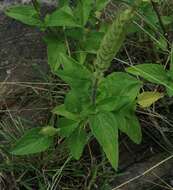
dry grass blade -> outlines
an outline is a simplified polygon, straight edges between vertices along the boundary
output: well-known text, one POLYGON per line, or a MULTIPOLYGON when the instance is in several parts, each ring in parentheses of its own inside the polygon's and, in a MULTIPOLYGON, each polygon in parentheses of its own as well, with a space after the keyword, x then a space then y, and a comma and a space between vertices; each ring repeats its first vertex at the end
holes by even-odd
POLYGON ((156 164, 152 167, 147 170, 141 174, 127 181, 112 189, 113 190, 120 190, 120 188, 121 188, 126 185, 127 185, 132 182, 146 175, 151 172, 156 168, 160 166, 166 162, 172 159, 173 157, 173 155, 172 155, 168 157, 156 164))

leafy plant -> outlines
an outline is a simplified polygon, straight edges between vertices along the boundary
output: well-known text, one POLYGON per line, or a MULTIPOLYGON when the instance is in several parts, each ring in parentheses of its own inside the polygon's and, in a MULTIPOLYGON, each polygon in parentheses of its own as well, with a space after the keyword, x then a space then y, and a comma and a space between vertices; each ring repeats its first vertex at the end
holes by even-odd
MULTIPOLYGON (((38 27, 46 32, 44 39, 47 45, 48 62, 53 73, 59 77, 69 85, 70 89, 64 100, 64 104, 56 106, 52 112, 60 117, 57 126, 52 126, 41 129, 40 128, 32 129, 21 138, 12 149, 11 153, 18 155, 24 155, 43 151, 49 147, 53 142, 54 136, 58 135, 66 139, 71 154, 76 160, 81 157, 84 147, 92 137, 96 138, 106 155, 113 168, 117 169, 118 165, 118 132, 119 130, 127 134, 132 141, 139 144, 142 139, 142 135, 140 125, 137 117, 135 114, 137 103, 143 107, 149 107, 164 95, 157 92, 144 92, 140 95, 140 90, 143 83, 127 73, 142 77, 150 82, 165 86, 169 95, 173 95, 172 86, 172 79, 170 73, 171 71, 166 71, 162 65, 154 64, 143 64, 127 68, 125 72, 116 72, 104 77, 104 72, 108 69, 113 59, 119 51, 128 33, 127 29, 135 17, 136 10, 140 7, 142 0, 136 0, 125 10, 120 12, 112 24, 107 28, 106 32, 102 30, 103 25, 98 16, 102 9, 104 9, 109 1, 101 0, 96 1, 90 0, 77 1, 76 6, 72 6, 66 1, 60 0, 60 6, 52 13, 46 15, 44 19, 40 15, 40 6, 17 6, 7 9, 6 14, 11 17, 25 24, 38 27)), ((34 5, 39 5, 36 0, 34 5)))

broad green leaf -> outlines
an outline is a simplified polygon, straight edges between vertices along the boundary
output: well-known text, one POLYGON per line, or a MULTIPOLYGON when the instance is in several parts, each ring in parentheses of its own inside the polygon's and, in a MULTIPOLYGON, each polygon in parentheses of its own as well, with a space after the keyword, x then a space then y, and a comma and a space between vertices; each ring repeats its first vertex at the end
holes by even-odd
POLYGON ((97 113, 96 109, 94 105, 88 104, 87 106, 86 104, 85 110, 84 108, 80 114, 81 121, 82 120, 86 120, 84 119, 88 118, 88 116, 92 115, 97 113))
POLYGON ((80 159, 81 156, 84 148, 88 140, 87 133, 83 130, 85 129, 78 128, 70 135, 72 136, 68 137, 67 141, 69 149, 70 149, 71 154, 76 160, 80 159))
POLYGON ((164 94, 162 93, 156 92, 146 91, 148 92, 144 92, 140 94, 139 95, 137 101, 140 106, 144 108, 149 107, 154 103, 164 96, 164 94))
POLYGON ((71 92, 67 92, 69 93, 66 95, 64 103, 67 110, 73 113, 79 113, 81 111, 82 107, 80 100, 78 97, 78 95, 79 95, 77 91, 73 90, 69 91, 71 92))
POLYGON ((142 133, 140 124, 138 119, 135 114, 131 113, 127 115, 126 116, 127 127, 127 131, 126 133, 132 141, 133 140, 136 144, 140 144, 142 140, 142 133))
POLYGON ((133 112, 134 111, 130 111, 126 112, 117 112, 116 111, 115 116, 118 122, 118 126, 120 130, 128 136, 131 140, 137 144, 140 144, 142 140, 142 134, 140 125, 138 120, 136 116, 133 112))
POLYGON ((171 96, 173 95, 173 79, 171 79, 171 75, 170 71, 165 71, 163 66, 162 65, 154 64, 142 64, 140 65, 139 65, 127 68, 126 71, 134 75, 140 76, 149 81, 158 84, 160 84, 166 87, 168 95, 171 96))
POLYGON ((64 118, 60 118, 58 121, 59 133, 62 137, 69 137, 73 132, 79 125, 79 122, 78 122, 64 118))
POLYGON ((77 23, 72 11, 70 7, 69 6, 65 6, 55 11, 51 14, 46 16, 45 20, 46 26, 51 27, 55 26, 59 26, 76 27, 80 27, 77 23))
POLYGON ((53 136, 50 136, 46 134, 42 134, 42 132, 43 128, 34 128, 30 130, 24 135, 24 136, 20 138, 10 152, 15 155, 25 155, 37 153, 44 151, 50 147, 50 146, 53 142, 53 136))
POLYGON ((140 76, 149 81, 157 84, 161 84, 165 85, 167 83, 168 79, 166 71, 165 71, 163 66, 158 64, 140 64, 140 65, 129 67, 126 69, 127 72, 132 74, 135 75, 140 76))
POLYGON ((13 6, 7 9, 5 12, 6 15, 23 23, 28 25, 35 26, 41 26, 44 24, 41 21, 37 12, 32 6, 28 5, 24 5, 20 6, 13 6))
POLYGON ((127 96, 116 96, 112 97, 109 97, 102 100, 98 102, 96 106, 99 112, 100 111, 111 111, 120 110, 120 109, 128 104, 129 104, 130 100, 127 96))
POLYGON ((93 8, 93 2, 95 1, 91 0, 79 0, 78 3, 78 4, 75 10, 75 16, 76 16, 78 20, 80 25, 85 26, 89 18, 91 11, 93 8))
POLYGON ((61 63, 63 66, 63 70, 59 70, 56 72, 59 77, 70 85, 71 88, 73 88, 77 89, 81 91, 88 89, 88 88, 91 84, 92 80, 93 77, 91 72, 85 67, 82 65, 81 65, 73 59, 67 56, 63 55, 61 55, 61 63))
POLYGON ((67 110, 66 109, 64 104, 60 105, 59 105, 52 110, 53 113, 58 115, 66 117, 66 118, 71 120, 78 121, 79 117, 79 116, 71 112, 70 112, 67 110))
POLYGON ((90 127, 92 131, 93 134, 103 148, 104 152, 105 152, 107 157, 113 168, 117 169, 118 165, 118 127, 116 119, 113 114, 109 112, 104 112, 106 113, 99 113, 96 115, 91 116, 89 119, 90 127))
POLYGON ((56 73, 57 69, 58 70, 61 63, 60 60, 60 54, 64 54, 66 53, 66 49, 64 44, 63 43, 58 41, 56 38, 50 37, 46 37, 45 40, 47 44, 47 48, 48 62, 53 73, 56 73))
POLYGON ((104 79, 101 82, 98 90, 99 94, 98 95, 98 99, 104 99, 109 97, 120 96, 127 96, 130 100, 134 100, 136 98, 139 93, 139 92, 141 86, 141 82, 133 77, 125 73, 121 72, 116 72, 109 75, 104 79))
POLYGON ((78 113, 78 114, 82 112, 82 110, 86 109, 90 103, 90 99, 89 94, 90 96, 89 91, 87 94, 87 91, 83 91, 83 93, 79 93, 79 90, 78 90, 73 89, 66 95, 64 103, 67 110, 73 113, 78 113))

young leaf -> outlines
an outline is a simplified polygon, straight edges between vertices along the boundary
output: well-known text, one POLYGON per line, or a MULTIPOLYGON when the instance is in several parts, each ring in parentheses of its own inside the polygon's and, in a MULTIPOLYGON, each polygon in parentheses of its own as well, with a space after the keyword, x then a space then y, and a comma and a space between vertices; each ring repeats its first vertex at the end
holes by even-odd
POLYGON ((89 119, 90 127, 92 131, 92 132, 98 141, 99 143, 103 148, 104 152, 105 152, 107 157, 113 168, 117 169, 118 165, 118 127, 116 119, 113 114, 109 112, 104 112, 106 113, 99 113, 96 115, 90 117, 89 119))
POLYGON ((41 21, 37 12, 32 6, 28 5, 24 5, 20 6, 13 6, 7 9, 5 13, 6 15, 23 23, 28 25, 35 26, 41 26, 44 24, 41 21))
POLYGON ((37 153, 44 151, 50 147, 50 146, 53 142, 53 136, 52 136, 45 134, 42 133, 43 128, 34 128, 30 130, 24 135, 24 136, 19 139, 13 148, 12 147, 11 153, 15 155, 25 155, 37 153))
POLYGON ((71 135, 67 140, 68 146, 70 150, 71 154, 76 160, 80 159, 81 156, 83 151, 84 147, 86 144, 88 140, 87 133, 83 130, 85 129, 77 128, 71 135))
POLYGON ((59 132, 59 134, 63 137, 69 137, 73 132, 79 125, 79 122, 78 122, 64 118, 60 118, 58 122, 59 132))
POLYGON ((42 134, 46 136, 55 136, 59 131, 60 130, 51 126, 45 126, 47 127, 43 127, 40 131, 40 134, 42 134))
POLYGON ((154 103, 164 96, 164 95, 163 93, 155 92, 151 92, 147 91, 149 92, 144 92, 139 95, 137 101, 140 106, 144 108, 149 107, 154 103))
POLYGON ((52 110, 52 111, 54 114, 58 114, 58 115, 66 117, 66 118, 71 120, 78 121, 79 117, 79 116, 71 112, 70 112, 67 110, 66 109, 64 104, 60 105, 59 105, 52 110))
POLYGON ((102 99, 101 100, 109 97, 122 96, 126 96, 131 100, 133 101, 139 93, 140 88, 141 86, 141 82, 133 77, 125 73, 121 72, 116 72, 109 75, 104 79, 101 82, 98 90, 99 92, 98 99, 102 99))
POLYGON ((75 15, 79 21, 79 23, 80 25, 85 26, 87 22, 90 15, 90 13, 93 8, 93 0, 79 0, 78 3, 78 4, 75 10, 75 15))
POLYGON ((61 64, 60 59, 60 54, 64 54, 66 53, 66 49, 64 44, 61 42, 60 42, 56 39, 52 37, 46 37, 45 40, 47 44, 47 48, 48 62, 53 73, 56 73, 59 68, 60 64, 61 64))
POLYGON ((149 81, 157 84, 161 84, 165 85, 167 83, 168 79, 168 77, 166 71, 165 71, 163 66, 162 65, 154 64, 140 64, 140 65, 129 67, 126 69, 127 72, 132 74, 135 75, 140 76, 149 81))
POLYGON ((55 11, 50 15, 47 15, 45 19, 46 26, 51 27, 55 26, 59 26, 76 27, 80 27, 76 22, 75 18, 71 9, 69 6, 65 6, 55 11))

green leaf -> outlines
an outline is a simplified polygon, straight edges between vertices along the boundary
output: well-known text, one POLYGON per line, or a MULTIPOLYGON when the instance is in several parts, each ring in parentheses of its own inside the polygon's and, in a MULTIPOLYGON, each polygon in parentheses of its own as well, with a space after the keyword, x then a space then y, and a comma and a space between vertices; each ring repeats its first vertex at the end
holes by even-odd
MULTIPOLYGON (((78 53, 77 54, 77 58, 78 62, 82 65, 84 65, 85 62, 87 57, 87 52, 83 51, 82 51, 78 53)), ((79 51, 80 51, 80 50, 79 49, 79 51)))
POLYGON ((161 36, 155 43, 156 48, 159 49, 164 50, 162 51, 167 51, 167 45, 168 47, 167 40, 165 37, 161 36))
POLYGON ((154 92, 148 91, 146 91, 140 94, 139 95, 137 101, 140 106, 144 108, 149 107, 154 103, 164 96, 164 94, 159 92, 156 92, 152 91, 154 92))
POLYGON ((100 32, 92 31, 93 32, 89 32, 86 36, 86 38, 84 42, 83 43, 83 49, 88 52, 91 53, 96 54, 98 49, 99 49, 101 40, 103 39, 104 33, 100 32))
POLYGON ((165 85, 167 83, 168 79, 168 77, 166 71, 165 71, 163 66, 162 65, 154 64, 140 64, 140 65, 129 67, 126 69, 127 72, 132 74, 135 75, 140 76, 149 81, 157 84, 161 84, 165 85))
POLYGON ((126 133, 132 141, 133 141, 137 144, 140 144, 142 140, 142 136, 141 127, 139 122, 138 119, 135 114, 131 113, 131 114, 126 115, 126 121, 127 129, 126 133))
POLYGON ((52 37, 46 37, 45 40, 47 44, 47 51, 48 59, 48 63, 50 66, 52 72, 55 73, 56 73, 59 68, 59 67, 61 63, 60 58, 60 54, 64 54, 66 53, 66 49, 64 44, 63 43, 58 41, 56 38, 52 37))
POLYGON ((118 165, 118 127, 116 119, 113 114, 109 112, 104 112, 106 113, 99 113, 96 115, 89 117, 90 127, 92 131, 92 132, 98 141, 99 143, 103 148, 104 152, 105 152, 108 159, 114 169, 117 169, 118 165))
POLYGON ((73 39, 77 41, 81 41, 79 40, 83 39, 84 35, 84 28, 69 28, 67 31, 67 29, 64 31, 66 36, 73 39))
POLYGON ((133 101, 137 96, 139 93, 140 88, 141 86, 141 82, 133 77, 125 73, 121 72, 116 72, 109 75, 104 79, 101 82, 98 91, 99 92, 98 96, 98 100, 101 99, 101 100, 109 97, 120 96, 126 96, 131 100, 133 101))
POLYGON ((71 9, 69 6, 65 6, 55 11, 50 15, 47 15, 45 19, 46 26, 51 27, 55 26, 59 26, 76 27, 80 27, 76 22, 75 18, 71 9))
POLYGON ((59 131, 60 130, 51 126, 45 126, 47 127, 43 127, 40 131, 40 134, 42 134, 46 136, 55 136, 59 131))
POLYGON ((65 98, 65 102, 64 103, 67 110, 73 113, 79 113, 77 114, 81 113, 82 110, 88 108, 86 107, 90 104, 90 100, 89 93, 88 93, 85 91, 82 92, 84 93, 79 93, 79 91, 77 90, 72 89, 66 96, 65 98))
POLYGON ((64 104, 60 105, 59 105, 52 110, 52 111, 54 114, 58 114, 58 115, 66 117, 66 118, 71 120, 78 121, 79 117, 79 116, 73 113, 68 111, 67 109, 66 111, 66 108, 64 104))
POLYGON ((43 130, 43 128, 34 128, 30 130, 24 135, 24 136, 19 139, 13 148, 12 147, 11 153, 15 155, 25 155, 37 153, 44 151, 50 147, 50 146, 53 142, 53 136, 49 136, 49 135, 42 134, 41 130, 43 130))
POLYGON ((170 54, 170 70, 172 74, 173 72, 173 45, 172 43, 170 54))
POLYGON ((105 8, 106 6, 110 1, 111 0, 96 0, 96 7, 97 11, 99 11, 105 8))
MULTIPOLYGON (((169 97, 172 97, 173 95, 173 78, 172 77, 168 80, 171 80, 167 82, 166 91, 169 97)), ((170 71, 167 72, 170 74, 170 72, 173 77, 173 73, 170 71)))
POLYGON ((73 132, 79 125, 79 122, 78 122, 64 118, 60 118, 58 121, 58 125, 60 130, 59 129, 59 134, 63 137, 69 137, 73 132))
POLYGON ((115 112, 115 116, 118 122, 118 126, 120 130, 128 136, 131 140, 137 144, 140 144, 142 140, 142 134, 140 125, 138 120, 135 114, 133 112, 135 111, 130 110, 122 112, 115 112))
POLYGON ((87 134, 83 129, 79 128, 77 128, 67 140, 68 146, 70 150, 71 154, 76 160, 80 159, 81 156, 83 151, 84 147, 86 144, 88 140, 87 134))
POLYGON ((78 97, 78 95, 79 95, 77 91, 73 90, 69 91, 71 92, 67 92, 69 93, 66 95, 64 103, 67 110, 74 113, 79 113, 81 111, 82 107, 80 100, 78 97))
POLYGON ((115 96, 113 97, 109 97, 102 100, 98 102, 96 106, 99 111, 111 111, 120 110, 120 109, 128 104, 129 104, 130 100, 127 96, 115 96))
POLYGON ((70 5, 69 4, 69 0, 58 0, 58 7, 62 7, 70 5))
POLYGON ((147 80, 151 82, 165 86, 167 91, 168 95, 171 96, 173 95, 173 78, 170 76, 172 75, 170 71, 165 71, 163 66, 162 65, 154 64, 142 64, 140 65, 139 65, 127 68, 126 71, 134 75, 140 76, 147 80))
POLYGON ((89 18, 91 11, 93 8, 93 0, 81 0, 77 2, 79 3, 78 4, 75 10, 75 16, 76 16, 78 20, 80 25, 85 26, 89 18))
POLYGON ((28 5, 23 5, 21 6, 13 6, 7 9, 5 12, 6 15, 23 23, 28 25, 35 26, 42 26, 43 24, 39 18, 39 16, 37 12, 32 6, 28 5))
POLYGON ((73 88, 77 89, 81 91, 87 89, 91 85, 93 76, 92 77, 92 73, 86 68, 82 65, 81 65, 73 59, 67 56, 61 54, 61 63, 63 66, 63 70, 59 70, 56 72, 59 77, 70 85, 71 88, 73 88))

